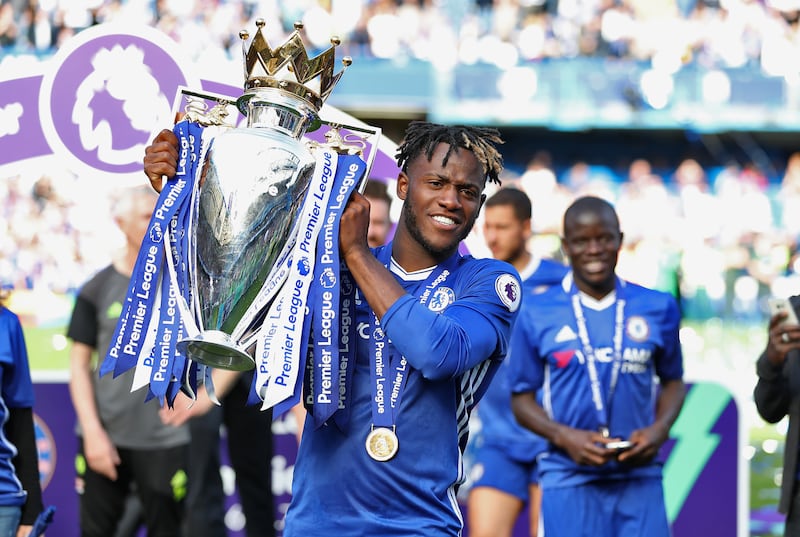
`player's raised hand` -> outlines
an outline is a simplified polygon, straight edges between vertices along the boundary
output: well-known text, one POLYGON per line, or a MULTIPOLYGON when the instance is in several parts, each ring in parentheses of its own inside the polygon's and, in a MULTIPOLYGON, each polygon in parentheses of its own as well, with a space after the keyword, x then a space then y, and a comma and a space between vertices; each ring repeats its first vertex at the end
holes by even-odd
POLYGON ((144 165, 144 171, 148 178, 152 186, 156 191, 160 192, 163 186, 164 178, 170 178, 175 175, 177 168, 177 163, 179 155, 178 150, 178 139, 171 130, 165 129, 158 133, 151 144, 146 147, 143 161, 144 165))

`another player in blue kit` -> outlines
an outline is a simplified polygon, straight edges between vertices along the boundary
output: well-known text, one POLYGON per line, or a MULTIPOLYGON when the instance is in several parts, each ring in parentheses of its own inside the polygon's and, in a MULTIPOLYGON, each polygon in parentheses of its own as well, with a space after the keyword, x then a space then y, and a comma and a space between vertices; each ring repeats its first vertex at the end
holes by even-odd
POLYGON ((34 402, 34 393, 26 344, 20 318, 5 306, 6 290, 0 288, 0 537, 27 536, 43 506, 39 472, 33 408, 34 402))
MULTIPOLYGON (((517 519, 528 503, 529 507, 529 535, 534 537, 538 534, 541 492, 538 486, 538 473, 536 458, 546 447, 546 441, 518 424, 511 409, 511 391, 508 378, 508 360, 502 364, 477 408, 481 429, 475 440, 474 464, 470 476, 473 481, 468 500, 469 534, 473 537, 511 537, 517 519)), ((540 293, 550 286, 560 282, 569 269, 562 263, 534 255, 527 249, 527 243, 532 234, 532 204, 526 192, 515 188, 501 188, 484 204, 483 235, 493 257, 511 263, 519 272, 522 281, 524 298, 529 294, 540 293)))
POLYGON ((685 394, 681 351, 678 334, 680 319, 677 303, 672 296, 618 279, 614 271, 623 239, 614 207, 598 197, 583 197, 575 201, 565 212, 562 245, 573 269, 560 284, 538 295, 526 297, 511 343, 510 364, 513 409, 519 423, 549 440, 548 451, 539 459, 540 481, 543 491, 542 513, 545 533, 561 537, 637 535, 655 537, 670 535, 663 496, 661 462, 655 459, 682 407, 685 394), (622 439, 631 443, 629 447, 613 448, 622 439), (537 392, 541 392, 542 406, 537 401, 537 392))
POLYGON ((496 130, 412 122, 398 150, 399 174, 396 192, 404 204, 393 242, 371 251, 366 243, 370 208, 364 197, 355 193, 341 219, 340 252, 359 289, 356 305, 356 363, 349 394, 350 419, 345 428, 330 422, 316 429, 310 415, 306 423, 294 473, 292 501, 286 517, 285 537, 316 535, 432 537, 461 535, 463 523, 455 492, 463 479, 462 454, 467 441, 469 415, 506 353, 521 294, 518 272, 506 262, 459 255, 458 244, 470 231, 482 205, 486 180, 497 181, 502 160, 494 145, 501 142, 496 130))

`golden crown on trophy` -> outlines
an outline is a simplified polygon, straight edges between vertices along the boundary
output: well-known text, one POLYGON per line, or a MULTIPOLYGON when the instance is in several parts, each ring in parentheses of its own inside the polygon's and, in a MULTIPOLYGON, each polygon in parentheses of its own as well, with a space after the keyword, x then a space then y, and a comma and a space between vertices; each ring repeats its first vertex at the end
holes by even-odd
POLYGON ((266 23, 263 19, 256 19, 257 32, 247 50, 246 43, 250 33, 243 29, 239 34, 242 42, 245 70, 245 93, 252 93, 264 88, 276 88, 301 97, 318 111, 333 89, 352 60, 348 55, 342 59, 343 68, 334 75, 335 49, 340 43, 339 37, 331 37, 332 47, 313 58, 309 58, 300 34, 304 24, 297 21, 294 25, 294 30, 285 43, 273 49, 263 35, 262 30, 266 23))

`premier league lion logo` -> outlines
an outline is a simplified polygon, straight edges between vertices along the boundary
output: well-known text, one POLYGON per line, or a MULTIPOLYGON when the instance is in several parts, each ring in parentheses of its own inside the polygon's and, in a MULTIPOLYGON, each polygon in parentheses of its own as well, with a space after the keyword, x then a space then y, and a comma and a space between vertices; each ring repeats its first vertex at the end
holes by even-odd
POLYGON ((320 276, 319 282, 322 287, 326 289, 332 289, 336 284, 336 276, 332 268, 328 267, 325 268, 320 276))
POLYGON ((521 302, 521 289, 518 280, 510 274, 503 274, 496 279, 495 284, 495 289, 499 298, 506 306, 510 312, 515 312, 518 308, 521 302))

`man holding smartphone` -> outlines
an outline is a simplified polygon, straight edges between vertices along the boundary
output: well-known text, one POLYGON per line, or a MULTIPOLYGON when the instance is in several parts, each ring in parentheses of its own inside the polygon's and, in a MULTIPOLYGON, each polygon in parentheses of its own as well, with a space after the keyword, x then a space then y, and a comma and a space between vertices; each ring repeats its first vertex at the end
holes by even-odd
POLYGON ((616 276, 615 269, 623 238, 614 207, 597 197, 580 197, 565 211, 562 244, 572 269, 559 284, 539 294, 525 297, 512 338, 509 357, 513 411, 519 423, 549 440, 547 450, 539 459, 540 485, 542 489, 542 515, 545 535, 564 537, 608 537, 631 536, 668 537, 670 532, 663 495, 661 462, 656 457, 681 409, 685 394, 679 333, 680 313, 672 295, 633 284, 616 276))
POLYGON ((800 364, 798 352, 800 348, 800 325, 797 321, 796 311, 800 305, 800 297, 796 296, 788 300, 770 301, 771 316, 768 326, 768 340, 765 349, 757 360, 757 369, 758 379, 754 392, 754 400, 758 411, 762 418, 770 423, 776 423, 788 415, 789 423, 784 452, 784 462, 779 511, 786 514, 785 537, 800 535, 800 488, 798 484, 798 448, 800 444, 800 364))

